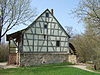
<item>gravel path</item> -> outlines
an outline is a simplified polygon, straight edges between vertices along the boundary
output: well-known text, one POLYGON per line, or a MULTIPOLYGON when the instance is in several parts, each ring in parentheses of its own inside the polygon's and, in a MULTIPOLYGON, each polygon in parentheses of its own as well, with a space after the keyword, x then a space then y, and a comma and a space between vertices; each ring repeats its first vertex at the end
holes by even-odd
POLYGON ((18 66, 14 65, 7 65, 7 62, 2 62, 4 63, 0 63, 0 68, 3 69, 12 68, 16 68, 18 66))
POLYGON ((70 65, 67 67, 74 67, 82 69, 88 71, 98 73, 100 73, 100 72, 98 72, 85 68, 88 66, 84 65, 70 65))

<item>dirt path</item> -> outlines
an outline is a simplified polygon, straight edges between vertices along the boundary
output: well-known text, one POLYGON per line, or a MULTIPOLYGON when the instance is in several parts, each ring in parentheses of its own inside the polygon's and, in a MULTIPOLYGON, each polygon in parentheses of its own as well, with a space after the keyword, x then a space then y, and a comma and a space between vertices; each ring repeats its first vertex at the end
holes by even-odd
POLYGON ((18 66, 14 65, 7 65, 7 62, 2 62, 4 63, 0 63, 0 68, 3 69, 12 68, 16 68, 18 66))
POLYGON ((84 65, 70 65, 67 67, 74 67, 82 69, 88 71, 98 73, 100 73, 100 72, 98 72, 85 68, 88 66, 84 65))

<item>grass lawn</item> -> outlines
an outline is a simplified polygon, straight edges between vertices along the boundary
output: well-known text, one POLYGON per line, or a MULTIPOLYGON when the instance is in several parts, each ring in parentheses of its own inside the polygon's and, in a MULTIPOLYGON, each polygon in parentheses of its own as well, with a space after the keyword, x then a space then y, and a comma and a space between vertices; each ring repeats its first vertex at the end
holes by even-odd
POLYGON ((100 72, 100 70, 95 70, 95 69, 91 67, 87 67, 87 69, 94 70, 92 71, 100 72))
POLYGON ((38 66, 24 67, 17 68, 7 69, 1 69, 0 71, 0 75, 100 75, 100 74, 90 72, 82 70, 77 68, 69 67, 60 67, 68 64, 64 63, 62 64, 57 64, 43 65, 38 66))

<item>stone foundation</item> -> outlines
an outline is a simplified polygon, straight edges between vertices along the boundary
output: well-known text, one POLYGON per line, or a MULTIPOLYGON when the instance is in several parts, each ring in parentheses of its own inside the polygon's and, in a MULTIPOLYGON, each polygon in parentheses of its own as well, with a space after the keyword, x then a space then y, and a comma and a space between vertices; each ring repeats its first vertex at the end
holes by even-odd
POLYGON ((8 64, 16 64, 17 54, 18 53, 13 53, 9 54, 8 64))
POLYGON ((10 53, 9 55, 8 64, 10 64, 19 65, 20 55, 20 53, 10 53))
POLYGON ((76 55, 68 55, 68 62, 70 62, 74 64, 75 63, 77 63, 77 59, 76 55))
POLYGON ((25 66, 38 65, 44 64, 57 63, 68 62, 68 54, 64 53, 23 53, 25 54, 20 54, 20 66, 25 66))

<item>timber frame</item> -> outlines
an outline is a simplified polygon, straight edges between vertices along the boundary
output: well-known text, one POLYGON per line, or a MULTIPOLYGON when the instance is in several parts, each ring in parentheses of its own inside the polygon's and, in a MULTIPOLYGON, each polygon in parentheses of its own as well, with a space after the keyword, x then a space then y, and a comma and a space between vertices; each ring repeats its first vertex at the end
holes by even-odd
MULTIPOLYGON (((54 47, 55 47, 55 49, 54 51, 54 48, 53 47, 53 52, 55 52, 56 49, 58 48, 55 46, 54 46, 53 45, 52 42, 56 40, 57 40, 58 36, 59 37, 59 41, 64 42, 68 42, 70 40, 66 40, 66 39, 66 36, 63 36, 60 37, 61 34, 63 33, 64 30, 64 32, 67 36, 69 39, 71 37, 69 36, 61 25, 51 12, 47 9, 47 10, 45 10, 32 24, 25 29, 22 30, 9 35, 7 35, 7 42, 8 40, 10 44, 10 40, 13 40, 13 41, 16 46, 17 49, 18 47, 18 52, 24 53, 23 52, 23 47, 19 47, 19 45, 20 41, 22 46, 27 46, 28 45, 29 46, 29 50, 31 50, 27 53, 33 52, 37 53, 36 52, 41 52, 41 48, 40 51, 38 51, 38 48, 43 46, 43 45, 45 41, 45 39, 43 40, 44 39, 39 39, 39 36, 45 36, 46 37, 47 45, 43 47, 47 47, 47 51, 45 52, 51 52, 49 51, 48 51, 48 47, 52 47, 52 46, 54 47), (48 24, 46 25, 51 24, 51 28, 52 26, 52 24, 54 24, 54 28, 50 29, 52 28, 43 29, 45 28, 41 27, 41 23, 48 24), (38 44, 39 44, 39 41, 44 41, 42 45, 36 45, 39 47, 37 47, 37 51, 34 51, 34 45, 35 47, 34 41, 37 40, 38 40, 38 44), (52 17, 46 18, 45 18, 45 16, 41 16, 47 11, 49 12, 47 13, 50 13, 52 17), (61 33, 60 30, 60 29, 55 28, 55 25, 58 24, 62 30, 61 33), (29 40, 34 40, 32 45, 29 45, 29 40), (29 28, 31 31, 31 33, 25 33, 29 28), (33 38, 32 39, 27 37, 27 35, 30 35, 31 36, 32 34, 33 38), (50 36, 55 37, 55 40, 51 40, 51 38, 49 38, 50 36), (35 25, 37 21, 39 23, 39 27, 35 27, 37 26, 35 25), (41 33, 37 33, 36 29, 40 29, 41 33), (57 33, 58 31, 58 34, 59 34, 60 31, 60 34, 60 35, 58 35, 54 35, 55 30, 57 33), (51 46, 49 46, 48 45, 48 41, 52 41, 51 42, 51 46), (24 42, 25 39, 27 41, 27 45, 26 45, 22 42, 24 42), (65 38, 65 40, 60 41, 62 40, 60 39, 63 37, 65 38), (46 35, 48 34, 48 30, 50 30, 50 35, 46 35), (41 17, 42 21, 38 21, 39 17, 40 19, 41 17), (55 20, 56 21, 58 22, 56 23, 57 22, 53 22, 53 17, 55 20), (32 52, 30 47, 32 46, 33 48, 32 47, 33 51, 32 52), (34 38, 35 34, 37 37, 38 38, 34 38), (33 33, 32 28, 34 28, 34 32, 33 33), (49 18, 51 18, 51 21, 49 21, 49 18), (26 38, 22 38, 25 36, 26 36, 26 38), (14 40, 15 38, 17 40, 14 40), (42 19, 44 18, 46 19, 42 19), (46 33, 45 31, 46 29, 46 33)), ((64 46, 61 46, 60 47, 60 51, 56 51, 57 52, 62 52, 61 49, 63 47, 64 49, 64 46)), ((67 46, 66 45, 65 48, 69 48, 67 46)))
POLYGON ((56 54, 54 53, 61 54, 71 54, 72 51, 70 51, 70 47, 72 47, 72 44, 69 45, 69 39, 70 37, 58 21, 51 12, 47 9, 33 22, 33 23, 26 28, 24 29, 11 34, 7 35, 7 41, 9 41, 9 54, 16 53, 17 55, 15 56, 19 56, 19 57, 16 57, 16 58, 18 61, 19 64, 21 60, 20 59, 20 58, 20 54, 31 53, 52 53, 56 54), (47 14, 48 12, 48 16, 47 14))

